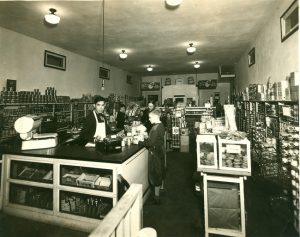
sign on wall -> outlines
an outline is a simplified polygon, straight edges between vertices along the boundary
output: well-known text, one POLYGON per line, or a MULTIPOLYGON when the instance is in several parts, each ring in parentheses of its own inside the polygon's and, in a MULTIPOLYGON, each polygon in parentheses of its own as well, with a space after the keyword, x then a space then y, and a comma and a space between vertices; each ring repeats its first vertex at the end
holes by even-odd
POLYGON ((198 88, 201 89, 215 89, 217 86, 217 80, 199 80, 198 83, 198 88))
POLYGON ((171 85, 171 78, 166 78, 165 81, 165 85, 171 85))
POLYGON ((141 85, 141 91, 153 91, 160 90, 160 82, 142 82, 141 85))

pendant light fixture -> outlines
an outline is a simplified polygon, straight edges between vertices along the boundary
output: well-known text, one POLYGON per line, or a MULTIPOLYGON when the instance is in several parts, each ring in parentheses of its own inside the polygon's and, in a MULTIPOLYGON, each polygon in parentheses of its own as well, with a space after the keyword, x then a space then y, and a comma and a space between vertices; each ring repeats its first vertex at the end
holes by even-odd
POLYGON ((120 59, 125 60, 127 57, 128 56, 126 52, 124 51, 126 50, 122 50, 120 54, 119 55, 120 59))
POLYGON ((190 55, 194 53, 195 53, 196 49, 193 45, 193 43, 189 43, 189 47, 186 49, 188 54, 190 54, 190 55))
POLYGON ((105 90, 104 83, 104 79, 102 79, 102 81, 101 90, 104 91, 105 90))
POLYGON ((150 64, 147 68, 147 72, 148 70, 149 72, 153 71, 153 68, 150 64))
POLYGON ((45 18, 44 18, 47 23, 55 25, 59 23, 60 21, 60 17, 55 14, 56 10, 57 9, 51 8, 49 9, 49 13, 45 15, 45 18))
POLYGON ((179 6, 182 2, 182 0, 165 0, 166 4, 171 7, 175 7, 179 6))
MULTIPOLYGON (((104 25, 105 27, 104 20, 105 20, 104 15, 105 0, 102 0, 102 66, 104 69, 104 25)), ((104 83, 104 79, 102 79, 102 81, 101 90, 103 91, 105 90, 104 83)))
POLYGON ((199 67, 200 69, 200 65, 198 61, 196 61, 194 65, 194 68, 198 69, 199 67))

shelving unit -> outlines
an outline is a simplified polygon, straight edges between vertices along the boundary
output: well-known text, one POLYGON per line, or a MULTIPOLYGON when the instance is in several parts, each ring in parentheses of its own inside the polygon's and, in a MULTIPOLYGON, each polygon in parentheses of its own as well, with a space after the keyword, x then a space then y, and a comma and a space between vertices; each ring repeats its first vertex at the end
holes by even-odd
POLYGON ((104 163, 97 163, 93 162, 32 157, 28 157, 13 155, 4 155, 4 184, 3 195, 4 193, 3 208, 4 212, 37 220, 50 222, 66 226, 74 226, 78 229, 91 231, 99 222, 112 208, 117 202, 117 167, 104 163))
POLYGON ((71 112, 72 110, 71 117, 72 125, 76 127, 79 127, 83 124, 84 120, 88 114, 89 111, 93 110, 93 103, 91 102, 77 102, 71 104, 71 112))
POLYGON ((0 120, 2 127, 0 134, 0 141, 18 135, 14 128, 14 122, 20 117, 29 114, 33 114, 38 115, 42 117, 50 117, 55 118, 56 124, 57 132, 63 131, 67 129, 72 125, 78 127, 82 124, 89 111, 93 109, 93 102, 80 102, 78 103, 30 103, 8 104, 0 104, 0 120))
POLYGON ((186 122, 190 132, 194 132, 194 128, 195 122, 200 122, 202 116, 213 117, 215 117, 215 112, 216 114, 215 107, 205 108, 207 107, 186 107, 185 110, 185 116, 186 122))
POLYGON ((236 101, 237 113, 236 122, 239 130, 247 132, 253 148, 252 153, 253 160, 258 164, 259 172, 253 172, 254 176, 262 177, 280 187, 282 192, 285 196, 284 200, 288 200, 289 209, 287 213, 286 219, 293 218, 295 228, 299 231, 299 101, 236 101))
POLYGON ((2 196, 3 192, 3 166, 2 162, 3 164, 2 155, 0 158, 0 210, 2 210, 2 197, 3 195, 2 196))
POLYGON ((35 114, 44 117, 51 116, 56 118, 57 122, 57 129, 58 131, 66 129, 66 127, 70 125, 71 121, 71 116, 70 118, 71 110, 70 103, 47 103, 43 104, 29 103, 21 103, 19 104, 0 104, 0 109, 2 112, 3 127, 2 132, 0 135, 0 140, 12 137, 17 135, 17 134, 14 128, 14 122, 20 117, 29 114, 35 114))

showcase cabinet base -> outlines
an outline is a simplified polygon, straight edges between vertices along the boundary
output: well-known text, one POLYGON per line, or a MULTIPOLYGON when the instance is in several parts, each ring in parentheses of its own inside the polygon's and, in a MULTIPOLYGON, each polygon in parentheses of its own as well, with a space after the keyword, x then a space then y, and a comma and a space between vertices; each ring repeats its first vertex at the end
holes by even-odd
POLYGON ((204 200, 205 228, 205 236, 209 237, 209 234, 215 234, 227 236, 246 237, 245 216, 244 191, 244 177, 231 177, 203 174, 204 200))
POLYGON ((118 175, 122 175, 127 180, 129 184, 138 183, 143 185, 143 199, 145 201, 149 193, 148 176, 148 151, 144 148, 130 156, 125 162, 121 163, 96 162, 81 160, 76 160, 56 158, 26 156, 22 155, 4 154, 2 162, 2 184, 0 187, 1 194, 0 199, 4 213, 14 216, 54 225, 58 225, 64 227, 90 233, 102 220, 118 201, 118 175))
POLYGON ((32 208, 32 210, 27 209, 29 208, 24 209, 18 205, 8 205, 3 208, 4 212, 9 215, 31 220, 48 224, 61 226, 67 228, 89 233, 97 227, 101 221, 101 220, 75 216, 62 213, 55 214, 49 210, 48 213, 40 212, 40 210, 36 210, 36 208, 32 208))

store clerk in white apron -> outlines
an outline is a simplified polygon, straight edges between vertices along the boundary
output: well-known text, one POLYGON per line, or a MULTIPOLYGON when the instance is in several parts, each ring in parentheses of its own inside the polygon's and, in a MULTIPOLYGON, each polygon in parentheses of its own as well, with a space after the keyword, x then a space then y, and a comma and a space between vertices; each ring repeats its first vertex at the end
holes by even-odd
POLYGON ((99 140, 103 140, 106 136, 107 133, 109 133, 109 127, 106 118, 104 114, 105 108, 105 100, 103 97, 97 96, 94 100, 94 110, 87 116, 82 129, 81 132, 79 140, 80 140, 80 144, 84 145, 89 142, 94 142, 99 140))

